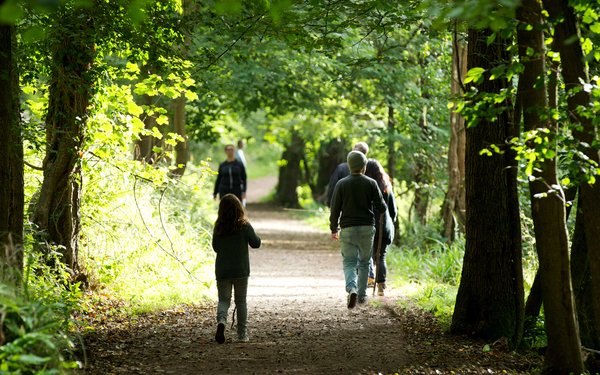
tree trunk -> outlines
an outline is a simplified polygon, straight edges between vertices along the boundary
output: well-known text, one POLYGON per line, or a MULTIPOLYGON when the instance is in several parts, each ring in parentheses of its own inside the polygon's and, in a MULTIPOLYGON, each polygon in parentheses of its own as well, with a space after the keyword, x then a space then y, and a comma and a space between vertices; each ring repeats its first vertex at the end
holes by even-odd
POLYGON ((284 162, 279 171, 279 178, 276 193, 276 202, 285 207, 292 207, 296 208, 300 207, 297 190, 300 181, 302 177, 300 163, 302 159, 304 150, 304 141, 296 131, 292 130, 291 140, 282 154, 282 159, 284 162))
MULTIPOLYGON (((462 274, 451 324, 451 332, 470 334, 491 341, 505 336, 516 346, 522 334, 523 300, 523 291, 521 257, 521 245, 516 174, 510 167, 515 163, 509 153, 480 156, 480 151, 491 144, 502 145, 511 133, 509 114, 506 110, 499 113, 494 121, 484 119, 476 126, 468 128, 466 132, 466 246, 462 274)), ((507 63, 510 57, 506 51, 507 41, 498 37, 488 45, 487 40, 491 34, 491 30, 469 30, 468 68, 481 67, 487 71, 496 66, 507 63)), ((507 87, 507 81, 501 79, 491 80, 487 79, 477 87, 480 93, 497 93, 507 87)))
MULTIPOLYGON (((464 201, 461 205, 461 199, 464 199, 464 118, 457 113, 453 109, 450 115, 450 127, 451 133, 448 154, 448 188, 442 209, 442 218, 444 226, 442 235, 451 242, 454 241, 456 228, 457 224, 464 233, 464 201)), ((458 42, 456 32, 454 35, 453 52, 451 92, 452 97, 459 97, 462 93, 461 82, 462 84, 462 77, 466 77, 466 48, 458 42)))
MULTIPOLYGON (((564 198, 563 191, 548 191, 559 184, 556 172, 556 157, 547 157, 533 169, 534 180, 529 182, 532 217, 534 224, 536 244, 540 266, 540 277, 545 316, 545 324, 548 340, 548 347, 545 358, 545 371, 549 373, 581 373, 583 368, 577 323, 575 312, 569 265, 569 246, 564 198)), ((519 78, 524 122, 526 130, 551 129, 547 134, 550 143, 549 148, 555 149, 555 139, 557 128, 545 115, 548 105, 545 77, 545 55, 541 6, 537 0, 524 0, 517 13, 521 25, 517 31, 520 61, 525 68, 519 78)))
MULTIPOLYGON (((426 185, 429 181, 429 167, 427 161, 422 158, 418 158, 415 162, 415 166, 413 170, 413 180, 415 184, 414 197, 413 205, 417 219, 422 225, 426 225, 427 221, 427 214, 430 196, 429 189, 426 185)), ((425 104, 422 108, 422 112, 419 124, 421 131, 420 135, 423 141, 426 143, 429 131, 427 123, 427 107, 425 104)))
MULTIPOLYGON (((542 294, 540 271, 538 268, 525 305, 525 319, 528 324, 533 324, 540 313, 543 302, 542 294)), ((571 188, 566 190, 565 191, 565 201, 572 202, 575 200, 577 192, 577 188, 571 188)), ((566 206, 566 218, 568 223, 572 205, 566 206)), ((549 85, 550 89, 549 92, 552 92, 552 78, 549 76, 549 85)), ((552 108, 552 97, 549 95, 549 103, 552 108)), ((576 277, 572 273, 572 278, 576 277)), ((531 327, 525 327, 526 330, 531 327)))
MULTIPOLYGON (((585 233, 585 225, 584 218, 579 208, 576 213, 575 229, 573 235, 571 251, 571 270, 573 289, 577 310, 577 314, 580 333, 581 344, 585 347, 600 351, 600 333, 596 328, 594 322, 594 307, 592 291, 592 277, 588 255, 585 233)), ((600 372, 600 360, 598 355, 588 357, 586 364, 590 373, 596 373, 600 372)), ((580 197, 578 207, 581 200, 580 197)))
MULTIPOLYGON (((573 134, 579 142, 579 151, 597 166, 600 164, 600 157, 597 146, 598 139, 593 119, 582 114, 578 109, 588 107, 591 101, 589 92, 584 89, 583 84, 589 81, 584 61, 575 14, 566 0, 558 0, 554 1, 544 0, 544 6, 553 20, 557 20, 554 36, 556 47, 560 55, 562 67, 561 71, 567 93, 567 104, 573 125, 573 134)), ((600 214, 600 182, 592 183, 589 178, 584 178, 580 185, 580 209, 585 223, 585 234, 589 263, 592 276, 592 299, 594 306, 594 324, 596 332, 600 332, 600 214)), ((597 176, 597 171, 589 173, 597 176)), ((585 165, 585 161, 580 161, 585 165)))
MULTIPOLYGON (((542 294, 541 283, 538 269, 535 276, 534 281, 531 287, 525 306, 525 319, 529 324, 533 324, 540 313, 542 304, 542 294)), ((551 109, 557 109, 558 105, 558 63, 551 59, 547 59, 547 63, 551 65, 550 71, 548 75, 548 104, 551 109)), ((565 191, 565 198, 567 202, 573 202, 576 197, 577 190, 576 188, 572 188, 565 191)), ((566 211, 567 222, 569 217, 572 205, 568 205, 566 211)), ((520 108, 519 116, 522 111, 520 108)))
MULTIPOLYGON (((181 177, 185 172, 187 164, 189 160, 188 139, 186 132, 186 97, 182 94, 181 96, 173 101, 174 112, 173 119, 173 126, 175 133, 179 135, 183 140, 178 140, 175 146, 175 169, 172 170, 170 174, 175 177, 181 177)), ((189 47, 191 43, 190 33, 186 30, 183 30, 184 36, 184 42, 181 46, 183 56, 189 56, 189 47)), ((182 0, 182 14, 183 18, 191 12, 197 9, 191 0, 182 0)))
POLYGON ((185 109, 186 101, 183 95, 174 100, 174 111, 173 122, 175 133, 182 137, 183 141, 179 140, 175 146, 175 169, 171 171, 171 175, 180 177, 184 174, 189 157, 188 148, 188 140, 185 127, 186 123, 186 114, 185 109))
MULTIPOLYGON (((163 146, 162 138, 160 139, 150 134, 141 134, 140 139, 135 142, 134 160, 144 161, 150 165, 157 163, 163 155, 162 151, 159 151, 154 148, 162 148, 163 146)), ((142 102, 146 108, 146 111, 140 116, 145 125, 145 130, 151 131, 155 128, 159 129, 161 135, 165 133, 161 126, 159 126, 156 120, 157 119, 152 109, 155 103, 156 98, 146 95, 142 95, 142 102)))
POLYGON ((337 165, 345 161, 347 153, 347 146, 345 140, 339 138, 335 138, 325 143, 321 144, 318 157, 318 162, 317 181, 314 193, 315 199, 323 203, 327 200, 327 189, 334 187, 327 187, 331 176, 337 165))
POLYGON ((387 171, 391 181, 394 181, 396 165, 396 153, 397 153, 395 140, 396 134, 395 122, 394 113, 394 108, 390 103, 388 106, 388 113, 387 136, 387 146, 388 150, 387 167, 387 171))
MULTIPOLYGON (((23 268, 23 254, 22 250, 23 238, 24 207, 23 168, 23 146, 21 130, 19 103, 19 81, 15 55, 16 35, 15 25, 0 24, 0 88, 0 142, 0 185, 2 189, 0 193, 0 269, 0 281, 16 283, 23 268), (3 269, 5 265, 9 269, 3 269)), ((0 6, 5 2, 0 0, 0 6)))
POLYGON ((78 250, 78 238, 80 226, 80 192, 82 179, 80 161, 84 139, 84 130, 88 115, 88 107, 92 94, 92 86, 95 80, 92 68, 95 56, 93 19, 88 13, 89 9, 79 8, 75 10, 63 9, 58 17, 59 32, 51 37, 53 42, 53 63, 50 82, 48 111, 45 119, 46 131, 46 154, 43 162, 44 176, 39 198, 34 211, 32 219, 49 244, 59 246, 58 251, 63 255, 63 260, 73 273, 79 273, 78 250))

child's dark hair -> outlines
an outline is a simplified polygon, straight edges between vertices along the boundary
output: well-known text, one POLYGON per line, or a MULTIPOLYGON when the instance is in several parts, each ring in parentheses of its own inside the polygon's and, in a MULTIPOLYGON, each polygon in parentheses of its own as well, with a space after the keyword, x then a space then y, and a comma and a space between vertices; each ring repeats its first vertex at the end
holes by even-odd
POLYGON ((248 224, 248 220, 246 216, 244 208, 241 201, 233 194, 227 194, 221 198, 218 211, 218 217, 214 226, 214 235, 220 236, 235 233, 242 229, 244 225, 248 224))

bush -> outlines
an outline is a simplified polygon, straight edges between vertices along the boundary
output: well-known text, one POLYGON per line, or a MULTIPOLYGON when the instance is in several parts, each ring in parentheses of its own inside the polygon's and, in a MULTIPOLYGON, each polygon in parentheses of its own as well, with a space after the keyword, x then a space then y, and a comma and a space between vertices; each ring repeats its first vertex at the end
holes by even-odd
POLYGON ((70 326, 70 316, 77 307, 82 294, 77 284, 69 286, 65 282, 70 276, 69 272, 57 261, 59 254, 52 252, 48 255, 43 255, 30 251, 27 258, 22 284, 18 287, 7 283, 0 283, 0 320, 2 328, 0 339, 0 373, 13 374, 33 373, 40 374, 56 374, 78 367, 78 362, 71 360, 74 344, 72 339, 68 334, 70 326), (52 268, 47 264, 57 264, 52 268))
POLYGON ((216 203, 212 201, 212 191, 208 185, 212 182, 212 174, 205 165, 197 166, 188 163, 186 174, 180 179, 165 178, 165 171, 160 169, 132 171, 137 162, 127 161, 121 169, 101 161, 88 171, 89 181, 84 187, 82 206, 82 227, 81 254, 93 288, 100 289, 112 298, 125 301, 134 311, 139 312, 168 307, 180 303, 193 303, 205 299, 214 280, 213 253, 211 246, 212 222, 216 217, 216 203))

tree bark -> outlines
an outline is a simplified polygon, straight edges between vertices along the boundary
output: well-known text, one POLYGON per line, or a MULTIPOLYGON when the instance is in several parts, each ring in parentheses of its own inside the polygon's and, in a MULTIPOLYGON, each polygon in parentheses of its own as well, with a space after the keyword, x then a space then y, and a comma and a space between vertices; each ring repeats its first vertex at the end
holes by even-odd
POLYGON ((300 207, 297 189, 302 176, 300 163, 302 159, 304 150, 304 140, 296 131, 292 130, 290 143, 286 147, 282 155, 282 160, 284 161, 279 170, 279 177, 276 192, 276 202, 285 207, 291 207, 296 208, 300 207))
POLYGON ((388 113, 387 136, 387 146, 388 150, 387 165, 387 171, 391 181, 394 181, 396 165, 396 143, 395 139, 396 135, 395 119, 394 114, 394 108, 390 103, 388 106, 388 113))
POLYGON ((175 133, 182 137, 184 141, 178 141, 175 147, 175 168, 171 172, 172 175, 180 177, 184 174, 189 157, 188 146, 188 139, 186 133, 186 114, 185 109, 186 101, 183 95, 174 100, 174 109, 173 124, 175 133))
POLYGON ((327 142, 321 144, 318 157, 318 163, 317 180, 314 193, 315 198, 319 201, 324 203, 326 201, 327 193, 327 189, 334 187, 327 187, 331 176, 337 165, 345 161, 347 153, 347 145, 344 139, 338 138, 334 138, 327 142))
MULTIPOLYGON (((584 61, 584 57, 579 36, 579 30, 574 12, 566 0, 558 0, 554 1, 544 0, 543 4, 550 17, 556 21, 554 35, 556 48, 559 52, 562 66, 561 72, 567 93, 567 103, 573 126, 573 134, 579 142, 579 151, 586 155, 596 166, 600 165, 600 157, 597 146, 598 139, 595 126, 592 119, 582 114, 579 109, 588 107, 591 101, 590 94, 584 89, 583 84, 589 80, 584 61)), ((600 332, 600 214, 600 182, 592 183, 589 178, 585 178, 580 184, 580 208, 585 224, 585 235, 590 269, 592 276, 592 284, 591 288, 594 311, 594 324, 596 332, 600 332)), ((597 178, 597 172, 591 172, 597 178)))
MULTIPOLYGON (((585 233, 585 222, 581 210, 577 209, 575 224, 571 248, 571 272, 574 296, 576 304, 581 343, 585 347, 600 351, 600 332, 596 329, 594 321, 594 304, 592 290, 592 277, 588 255, 585 233)), ((600 372, 600 359, 598 355, 594 355, 587 358, 586 364, 590 373, 596 373, 600 372)), ((579 197, 578 207, 581 200, 579 197)))
MULTIPOLYGON (((419 158, 415 161, 415 166, 413 170, 413 180, 415 184, 414 197, 413 205, 417 219, 422 225, 426 225, 427 221, 427 214, 430 195, 428 187, 424 186, 429 182, 429 167, 426 160, 419 158)), ((419 123, 421 131, 420 137, 421 135, 423 141, 427 143, 428 131, 429 133, 427 122, 427 106, 422 106, 422 112, 419 123)))
MULTIPOLYGON (((9 268, 0 270, 0 281, 17 283, 23 268, 23 254, 22 250, 23 238, 24 207, 23 146, 21 127, 19 93, 19 81, 15 55, 16 37, 15 25, 0 24, 0 166, 0 185, 2 189, 0 193, 0 268, 9 268)), ((0 5, 4 4, 4 0, 0 0, 0 5)))
MULTIPOLYGON (((540 266, 540 277, 545 316, 545 324, 548 340, 548 347, 545 358, 545 372, 558 374, 571 373, 581 373, 583 369, 577 322, 575 312, 569 265, 569 246, 563 190, 554 191, 552 187, 559 185, 556 172, 556 157, 546 157, 533 171, 534 180, 529 182, 532 215, 535 231, 536 245, 540 266)), ((527 130, 550 129, 548 136, 551 149, 555 149, 556 124, 551 124, 544 114, 548 108, 548 103, 545 79, 545 55, 541 6, 537 0, 523 0, 517 14, 520 24, 517 31, 520 60, 524 67, 523 74, 519 76, 524 123, 527 130)))
MULTIPOLYGON (((476 126, 466 129, 466 246, 462 274, 451 324, 451 332, 469 334, 488 340, 506 337, 516 346, 522 334, 523 296, 521 257, 521 244, 516 175, 511 169, 515 161, 509 153, 480 156, 480 151, 491 144, 502 145, 511 133, 509 110, 499 112, 494 121, 484 119, 476 126)), ((487 71, 496 66, 507 63, 510 57, 506 51, 507 41, 499 37, 488 45, 487 40, 491 34, 491 30, 469 30, 468 68, 481 67, 487 71)), ((477 87, 480 93, 498 93, 507 87, 507 81, 502 79, 488 80, 489 74, 481 85, 477 87)))
MULTIPOLYGON (((155 152, 155 146, 160 148, 164 147, 162 139, 157 138, 152 135, 142 134, 139 140, 135 141, 134 160, 144 161, 149 164, 154 164, 159 161, 163 154, 162 152, 155 152)), ((156 117, 151 108, 153 107, 155 98, 147 95, 142 95, 142 102, 147 109, 141 116, 141 118, 145 125, 145 130, 152 131, 152 129, 156 127, 163 136, 165 133, 163 127, 157 124, 156 117)))
POLYGON ((57 25, 58 32, 51 36, 53 43, 53 63, 50 82, 48 111, 45 119, 46 129, 46 154, 43 162, 44 178, 39 197, 32 218, 46 241, 51 245, 57 245, 65 263, 75 275, 81 270, 78 259, 78 240, 80 221, 81 158, 85 135, 84 130, 88 115, 88 107, 92 94, 92 86, 95 80, 92 68, 95 56, 93 19, 85 8, 59 10, 57 25))
MULTIPOLYGON (((464 233, 464 202, 460 202, 464 197, 464 118, 457 113, 453 109, 450 115, 450 140, 448 152, 448 187, 442 209, 442 218, 444 226, 442 235, 450 242, 454 241, 457 224, 464 233)), ((455 32, 453 47, 451 93, 452 97, 459 97, 463 93, 461 88, 462 78, 466 76, 466 48, 458 40, 455 32)))

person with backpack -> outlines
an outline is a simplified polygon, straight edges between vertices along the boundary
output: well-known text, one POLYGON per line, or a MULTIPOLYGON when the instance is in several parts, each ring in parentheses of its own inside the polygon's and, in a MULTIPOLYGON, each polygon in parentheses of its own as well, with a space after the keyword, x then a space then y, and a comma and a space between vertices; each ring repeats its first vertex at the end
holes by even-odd
POLYGON ((234 298, 237 311, 237 334, 239 342, 245 342, 249 341, 247 330, 247 304, 246 299, 248 283, 250 272, 249 251, 248 247, 259 248, 261 244, 261 240, 246 217, 245 211, 240 200, 234 194, 225 194, 219 204, 218 215, 214 227, 212 246, 216 253, 215 272, 218 292, 217 325, 215 340, 220 344, 225 343, 225 329, 227 321, 227 316, 231 301, 232 288, 234 292, 234 298))
POLYGON ((339 240, 342 257, 346 288, 348 295, 347 307, 351 309, 355 307, 357 303, 366 303, 367 280, 372 252, 375 229, 375 216, 374 209, 381 213, 385 212, 387 208, 379 188, 374 180, 364 175, 366 169, 367 159, 363 153, 358 151, 352 151, 348 154, 347 162, 351 174, 341 180, 336 184, 331 203, 330 222, 331 236, 333 240, 339 240))

